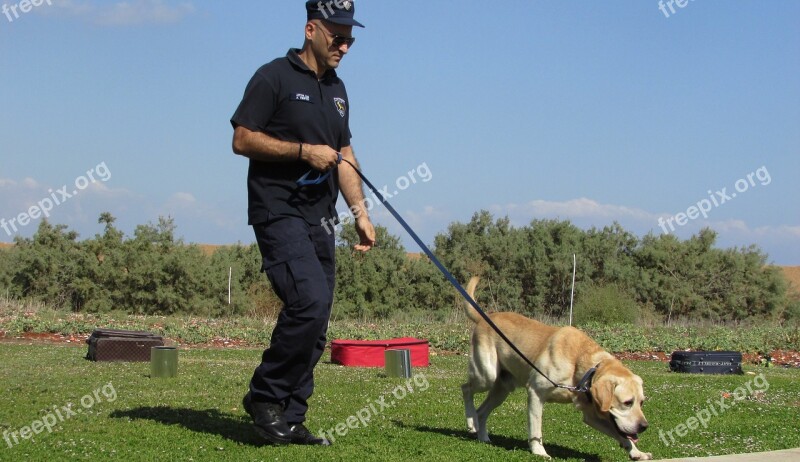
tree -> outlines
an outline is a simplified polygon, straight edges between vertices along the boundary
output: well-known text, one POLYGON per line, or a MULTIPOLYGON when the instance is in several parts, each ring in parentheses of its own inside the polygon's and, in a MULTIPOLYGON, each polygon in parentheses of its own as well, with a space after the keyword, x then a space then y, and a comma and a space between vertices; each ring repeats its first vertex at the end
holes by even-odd
POLYGON ((73 231, 67 231, 67 227, 63 225, 53 226, 44 218, 32 238, 28 239, 20 237, 15 238, 15 252, 12 253, 14 270, 11 281, 15 296, 22 298, 33 298, 56 308, 81 309, 85 303, 85 290, 80 283, 81 270, 88 262, 86 253, 82 251, 77 241, 78 234, 73 231))

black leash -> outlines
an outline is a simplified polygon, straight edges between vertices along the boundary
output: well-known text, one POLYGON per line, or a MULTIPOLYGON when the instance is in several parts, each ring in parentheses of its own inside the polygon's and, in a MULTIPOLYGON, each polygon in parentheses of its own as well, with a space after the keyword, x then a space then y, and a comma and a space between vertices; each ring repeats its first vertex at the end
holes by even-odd
MULTIPOLYGON (((590 369, 583 377, 576 387, 556 383, 546 375, 529 359, 519 350, 491 319, 423 242, 414 231, 378 190, 355 165, 346 159, 339 153, 337 164, 343 161, 350 165, 364 182, 408 233, 448 280, 503 340, 531 367, 555 387, 579 393, 587 393, 591 385, 591 381, 597 366, 590 369)), ((298 185, 316 184, 317 179, 311 181, 307 180, 310 172, 298 181, 298 185)), ((331 170, 326 174, 318 177, 326 179, 331 170)))

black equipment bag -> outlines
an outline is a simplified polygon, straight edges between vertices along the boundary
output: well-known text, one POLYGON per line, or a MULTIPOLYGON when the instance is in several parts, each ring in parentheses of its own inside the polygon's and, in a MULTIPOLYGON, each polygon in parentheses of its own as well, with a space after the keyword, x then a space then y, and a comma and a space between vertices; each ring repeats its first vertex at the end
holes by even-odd
POLYGON ((670 370, 674 372, 699 373, 712 374, 743 374, 741 364, 742 360, 742 356, 740 352, 728 351, 676 351, 672 353, 670 363, 670 370))
POLYGON ((116 361, 145 362, 150 360, 151 347, 164 345, 162 337, 149 332, 106 329, 95 329, 86 341, 89 346, 86 359, 93 361, 116 361))

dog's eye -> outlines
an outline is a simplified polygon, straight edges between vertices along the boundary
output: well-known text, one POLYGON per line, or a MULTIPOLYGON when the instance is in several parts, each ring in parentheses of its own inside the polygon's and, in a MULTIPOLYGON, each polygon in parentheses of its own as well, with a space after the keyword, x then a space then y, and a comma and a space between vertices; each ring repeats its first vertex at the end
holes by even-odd
POLYGON ((634 403, 634 401, 632 398, 631 400, 625 401, 623 404, 627 407, 632 407, 634 403))

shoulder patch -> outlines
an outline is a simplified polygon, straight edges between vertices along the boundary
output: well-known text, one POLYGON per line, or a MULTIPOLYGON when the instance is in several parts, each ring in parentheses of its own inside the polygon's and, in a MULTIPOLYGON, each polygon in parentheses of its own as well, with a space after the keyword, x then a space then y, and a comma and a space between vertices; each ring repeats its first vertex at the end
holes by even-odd
POLYGON ((345 100, 341 98, 336 97, 335 96, 334 101, 335 106, 341 117, 345 117, 346 111, 347 109, 345 100))

